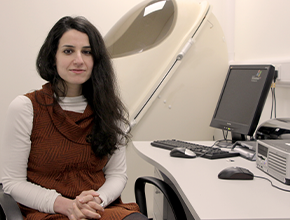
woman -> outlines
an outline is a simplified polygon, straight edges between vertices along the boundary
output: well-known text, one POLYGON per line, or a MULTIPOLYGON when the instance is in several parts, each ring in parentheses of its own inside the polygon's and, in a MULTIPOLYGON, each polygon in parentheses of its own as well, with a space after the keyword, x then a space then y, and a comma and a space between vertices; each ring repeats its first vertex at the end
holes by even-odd
POLYGON ((3 164, 2 183, 5 192, 11 194, 20 205, 24 219, 127 219, 148 219, 138 212, 138 207, 136 203, 123 204, 120 198, 121 193, 125 186, 127 180, 126 171, 125 146, 129 140, 129 134, 124 131, 129 125, 127 118, 127 112, 120 99, 117 92, 114 72, 102 38, 99 32, 89 21, 81 17, 63 17, 54 26, 49 33, 37 57, 37 70, 40 76, 48 82, 40 90, 17 97, 10 105, 8 110, 6 131, 4 135, 2 157, 3 164))

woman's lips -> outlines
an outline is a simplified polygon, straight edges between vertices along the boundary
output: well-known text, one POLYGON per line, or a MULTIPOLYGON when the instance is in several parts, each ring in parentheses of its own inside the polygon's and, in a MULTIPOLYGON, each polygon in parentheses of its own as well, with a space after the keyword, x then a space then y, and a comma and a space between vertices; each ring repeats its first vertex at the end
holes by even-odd
POLYGON ((77 74, 81 74, 82 73, 86 71, 83 69, 71 69, 70 71, 77 74))

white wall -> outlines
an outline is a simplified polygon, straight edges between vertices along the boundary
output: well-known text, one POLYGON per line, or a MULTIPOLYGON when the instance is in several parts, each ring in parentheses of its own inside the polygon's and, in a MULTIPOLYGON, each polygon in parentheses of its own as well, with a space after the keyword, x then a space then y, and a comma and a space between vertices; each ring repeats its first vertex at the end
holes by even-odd
POLYGON ((281 58, 290 58, 289 50, 290 48, 290 43, 289 39, 290 35, 290 30, 286 24, 290 17, 289 12, 290 1, 286 0, 257 0, 253 1, 249 0, 236 0, 236 13, 235 24, 236 28, 235 35, 235 59, 240 60, 271 59, 275 60, 281 58))
MULTIPOLYGON (((249 61, 253 60, 264 61, 277 62, 285 60, 290 61, 290 30, 286 23, 290 20, 289 6, 290 8, 290 1, 286 0, 236 0, 235 17, 235 60, 239 62, 242 61, 249 61)), ((277 117, 290 117, 290 100, 289 102, 290 89, 289 85, 283 86, 282 82, 278 82, 276 86, 277 110, 277 117)), ((260 123, 269 119, 270 117, 271 101, 271 97, 269 96, 265 105, 263 113, 260 120, 260 123)), ((289 71, 277 73, 285 78, 285 74, 290 75, 289 71)))

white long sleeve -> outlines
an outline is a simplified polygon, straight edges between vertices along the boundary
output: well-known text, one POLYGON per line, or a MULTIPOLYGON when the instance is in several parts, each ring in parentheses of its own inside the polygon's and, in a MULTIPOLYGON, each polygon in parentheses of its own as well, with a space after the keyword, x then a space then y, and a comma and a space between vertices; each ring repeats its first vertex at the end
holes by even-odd
POLYGON ((104 170, 106 181, 104 185, 97 191, 100 195, 100 197, 104 202, 104 207, 105 207, 118 198, 121 194, 125 187, 127 182, 126 167, 126 148, 123 146, 116 150, 104 168, 104 170))
POLYGON ((53 206, 55 199, 59 194, 54 190, 50 190, 46 189, 27 181, 27 164, 31 146, 30 137, 33 119, 33 110, 31 100, 24 96, 19 96, 13 100, 8 109, 6 120, 1 152, 2 181, 5 193, 11 194, 16 201, 22 204, 46 213, 54 213, 53 206))
MULTIPOLYGON (((30 99, 25 96, 19 96, 13 100, 8 109, 4 134, 2 139, 1 154, 2 180, 4 191, 9 194, 11 194, 16 201, 28 207, 47 213, 54 213, 53 207, 55 199, 60 194, 53 190, 44 188, 27 181, 27 164, 31 146, 30 137, 33 124, 33 108, 30 99)), ((108 205, 118 197, 120 196, 127 182, 126 169, 126 154, 125 147, 120 147, 110 159, 104 169, 106 180, 105 184, 98 191, 102 200, 108 205)), ((83 112, 86 106, 83 97, 74 97, 77 99, 71 98, 65 98, 60 104, 63 109, 78 112, 83 112), (80 101, 84 104, 79 105, 80 101), (74 105, 74 103, 78 103, 78 105, 74 105)))

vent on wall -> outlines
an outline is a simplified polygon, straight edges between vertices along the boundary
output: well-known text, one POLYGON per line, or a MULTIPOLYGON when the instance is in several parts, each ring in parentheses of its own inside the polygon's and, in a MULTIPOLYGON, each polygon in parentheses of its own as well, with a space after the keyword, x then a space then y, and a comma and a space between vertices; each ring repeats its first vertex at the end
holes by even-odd
POLYGON ((268 164, 269 168, 285 176, 286 174, 286 158, 280 155, 276 154, 272 152, 269 152, 268 157, 268 164))

